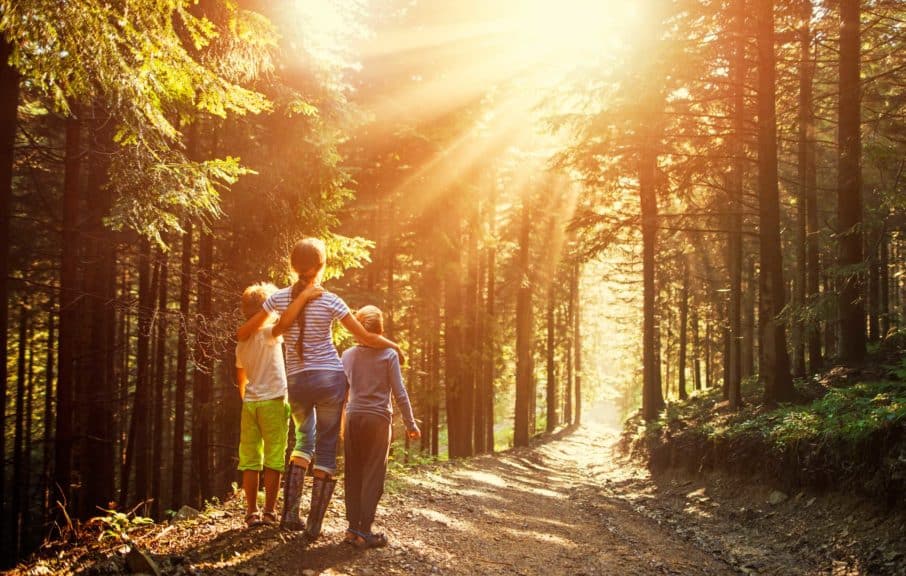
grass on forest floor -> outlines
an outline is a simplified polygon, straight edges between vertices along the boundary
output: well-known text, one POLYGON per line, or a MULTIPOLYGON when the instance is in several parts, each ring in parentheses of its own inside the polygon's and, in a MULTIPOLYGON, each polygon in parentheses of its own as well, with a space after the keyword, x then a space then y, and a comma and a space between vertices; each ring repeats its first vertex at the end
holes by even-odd
POLYGON ((781 453, 790 447, 809 442, 856 446, 877 434, 906 424, 906 358, 902 358, 897 364, 885 366, 883 371, 872 374, 883 378, 841 383, 828 377, 834 370, 808 382, 796 382, 800 392, 815 399, 799 404, 783 404, 770 410, 761 403, 762 389, 755 378, 747 379, 743 386, 744 406, 738 411, 730 411, 719 388, 695 392, 687 401, 670 403, 657 420, 646 424, 637 417, 628 419, 625 432, 633 446, 644 439, 668 441, 671 437, 690 432, 715 442, 754 439, 781 453))

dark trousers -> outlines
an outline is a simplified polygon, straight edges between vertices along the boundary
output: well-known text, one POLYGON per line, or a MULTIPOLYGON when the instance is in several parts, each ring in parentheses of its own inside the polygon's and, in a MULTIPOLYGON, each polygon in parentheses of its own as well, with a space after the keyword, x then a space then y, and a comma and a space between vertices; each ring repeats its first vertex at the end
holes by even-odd
POLYGON ((366 413, 347 413, 345 447, 345 468, 344 481, 347 518, 350 528, 370 533, 378 502, 382 496, 386 472, 391 430, 391 423, 387 417, 366 413))

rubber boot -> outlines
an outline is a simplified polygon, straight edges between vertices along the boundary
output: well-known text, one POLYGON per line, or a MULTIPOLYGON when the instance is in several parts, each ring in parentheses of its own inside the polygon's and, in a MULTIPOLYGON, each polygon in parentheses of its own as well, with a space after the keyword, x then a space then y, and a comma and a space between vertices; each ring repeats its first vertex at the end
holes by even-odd
POLYGON ((286 529, 296 531, 304 530, 306 526, 300 515, 300 509, 306 469, 300 466, 290 463, 285 479, 283 510, 281 518, 280 527, 286 529))
POLYGON ((306 532, 309 537, 313 539, 317 538, 320 534, 323 520, 329 503, 332 497, 337 480, 317 477, 315 475, 313 485, 311 503, 307 524, 306 532))

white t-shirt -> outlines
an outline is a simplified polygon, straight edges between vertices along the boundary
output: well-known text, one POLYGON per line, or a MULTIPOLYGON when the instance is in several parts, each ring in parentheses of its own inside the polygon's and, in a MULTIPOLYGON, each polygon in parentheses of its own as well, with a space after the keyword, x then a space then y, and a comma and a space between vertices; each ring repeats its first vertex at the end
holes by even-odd
POLYGON ((287 389, 287 381, 281 344, 283 340, 282 336, 274 337, 272 332, 273 324, 261 328, 246 340, 238 343, 236 349, 236 367, 245 369, 248 379, 245 392, 244 401, 253 401, 274 399, 285 396, 287 389))
MULTIPOLYGON (((304 311, 305 316, 304 355, 304 366, 295 349, 299 334, 298 322, 294 321, 286 331, 285 339, 287 376, 304 371, 316 370, 343 371, 343 366, 332 339, 332 325, 334 320, 340 320, 350 313, 348 306, 339 296, 330 292, 325 292, 318 297, 307 302, 304 311)), ((292 302, 292 285, 274 292, 264 303, 262 308, 270 313, 276 312, 282 314, 292 302)))

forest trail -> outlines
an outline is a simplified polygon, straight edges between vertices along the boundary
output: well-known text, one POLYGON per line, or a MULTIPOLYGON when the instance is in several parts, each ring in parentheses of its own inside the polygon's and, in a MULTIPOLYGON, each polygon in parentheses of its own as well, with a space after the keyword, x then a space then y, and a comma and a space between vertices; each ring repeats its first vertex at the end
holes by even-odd
MULTIPOLYGON (((301 536, 268 527, 244 528, 240 498, 234 498, 194 520, 179 522, 135 538, 138 543, 157 558, 164 573, 235 576, 434 574, 692 575, 743 574, 902 574, 904 554, 903 517, 885 515, 868 503, 835 495, 785 497, 781 503, 773 490, 719 476, 696 478, 675 475, 652 479, 646 470, 614 457, 612 448, 617 435, 611 430, 587 426, 571 432, 563 431, 530 449, 512 450, 498 455, 420 467, 394 476, 379 508, 375 531, 383 531, 391 541, 387 548, 360 551, 342 543, 344 526, 341 485, 331 506, 321 539, 306 546, 301 536)), ((108 560, 96 564, 83 574, 115 573, 117 561, 108 560)))

